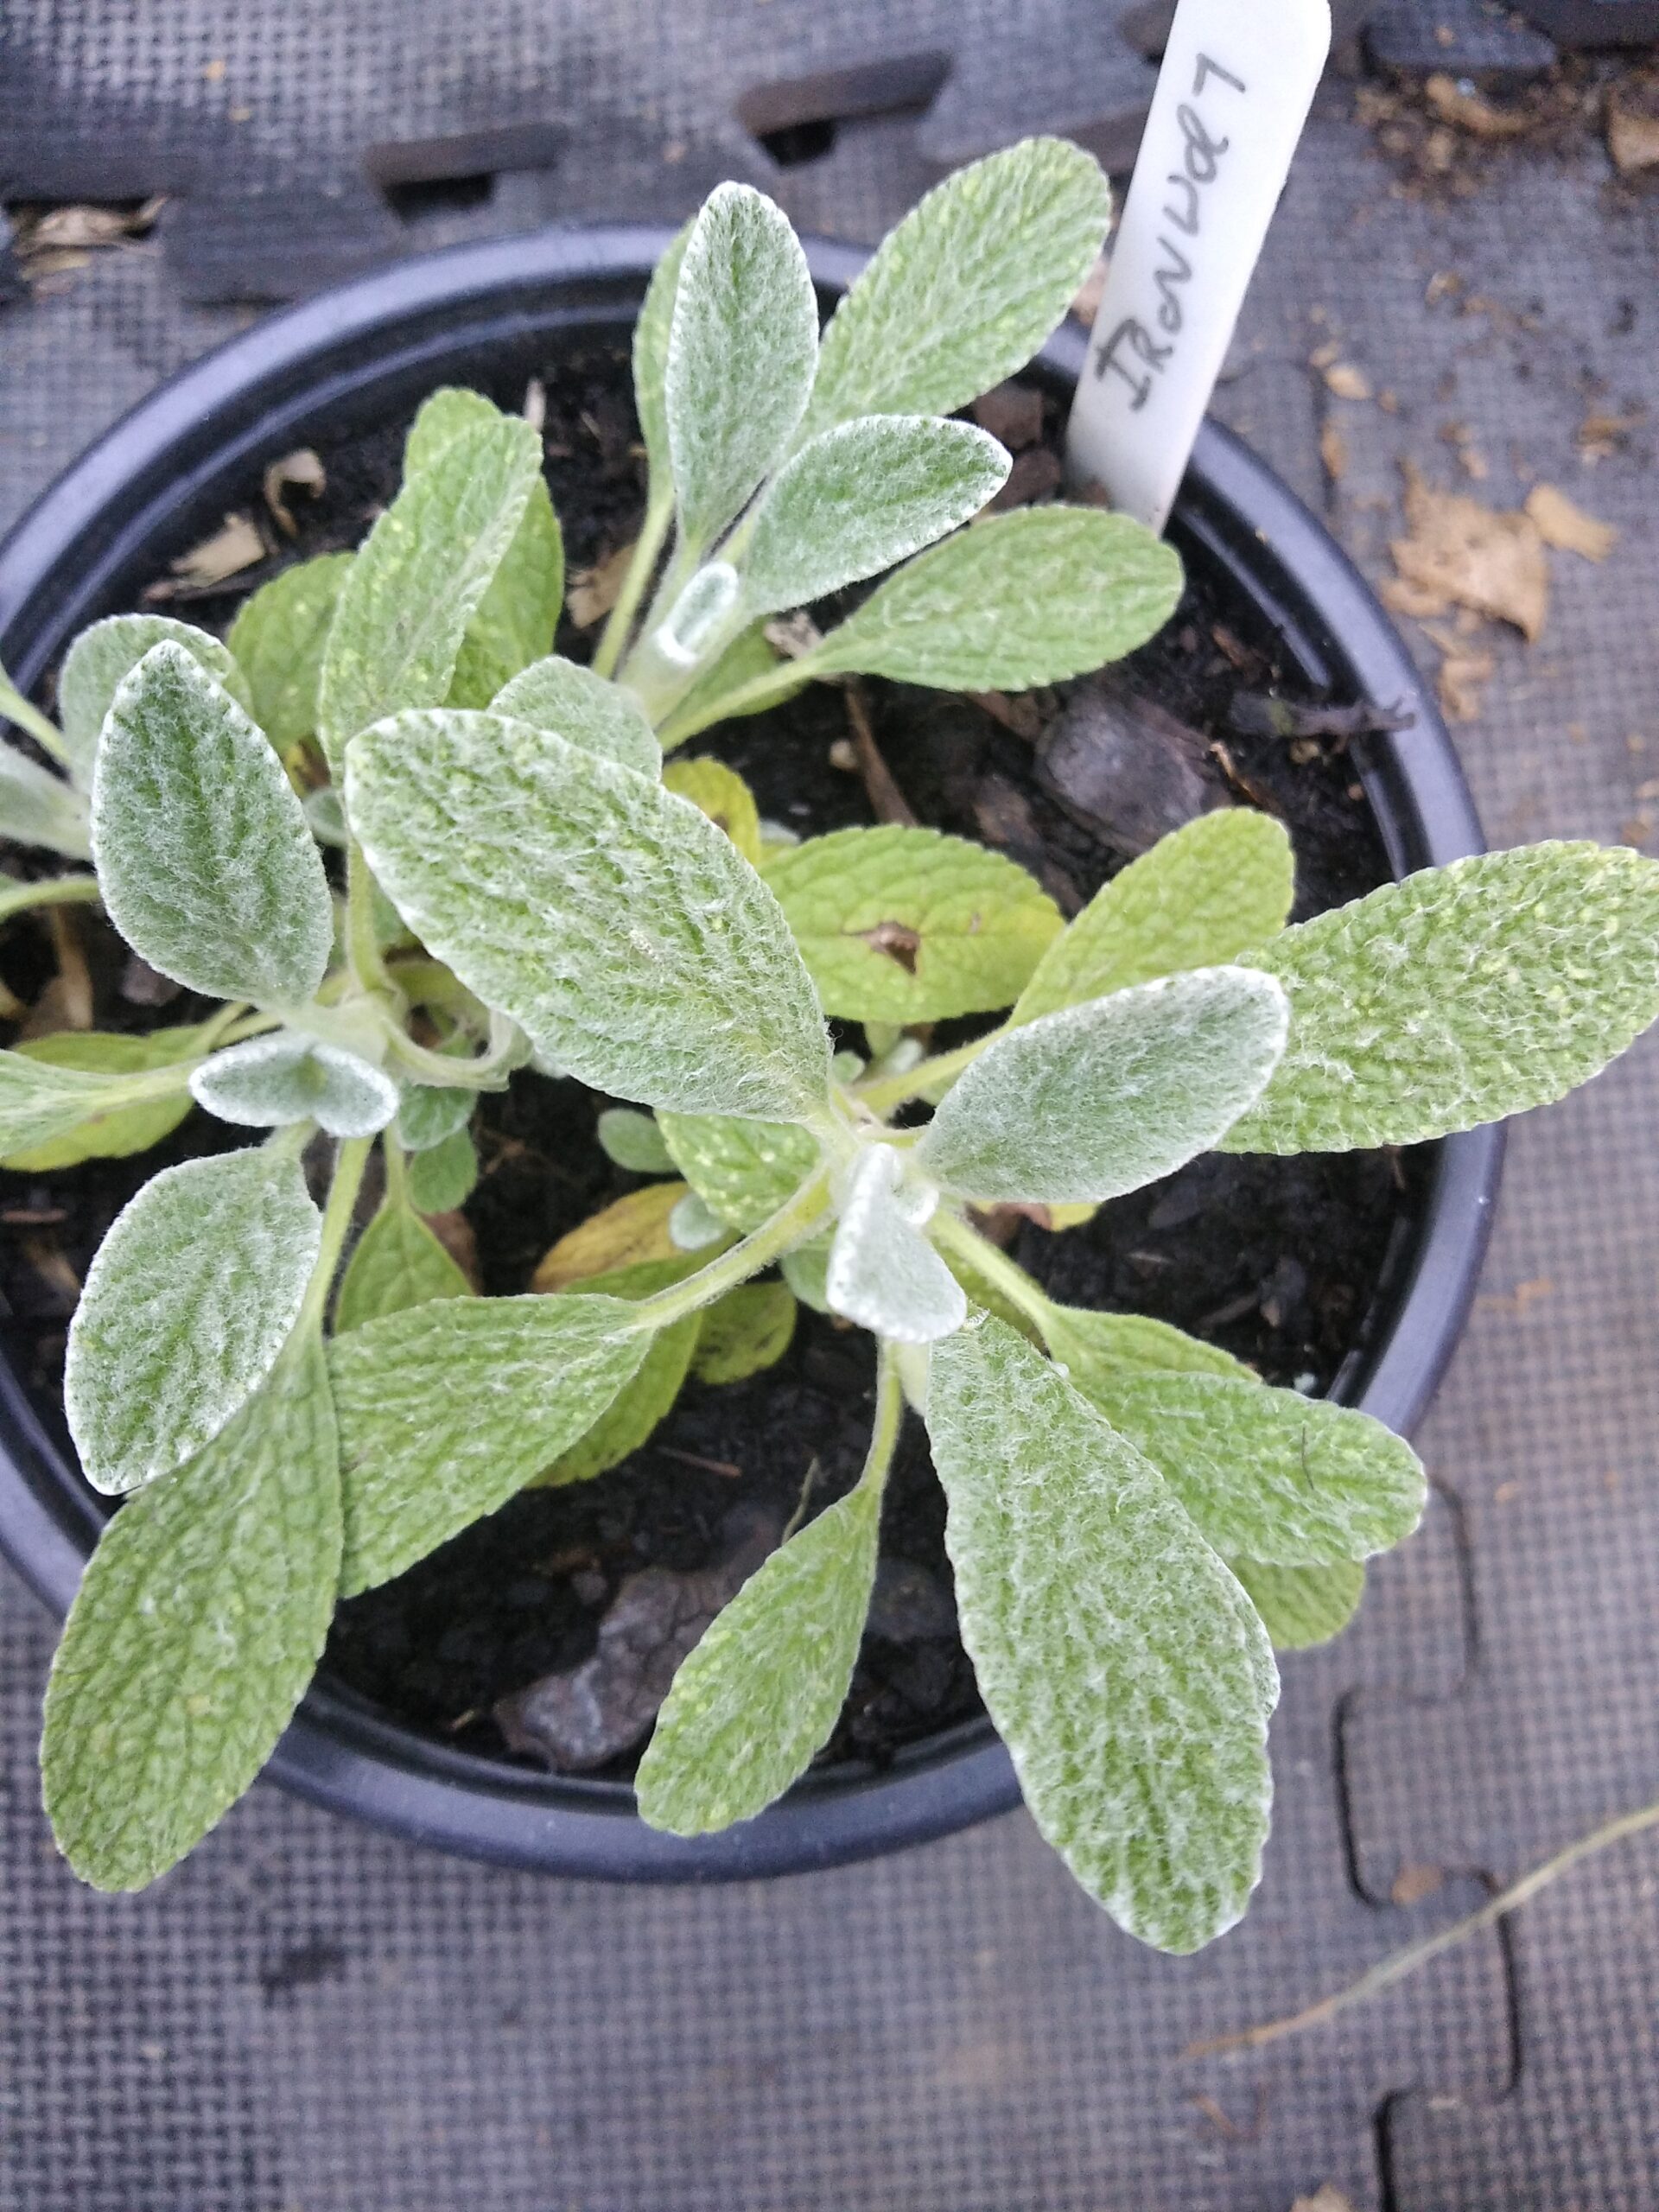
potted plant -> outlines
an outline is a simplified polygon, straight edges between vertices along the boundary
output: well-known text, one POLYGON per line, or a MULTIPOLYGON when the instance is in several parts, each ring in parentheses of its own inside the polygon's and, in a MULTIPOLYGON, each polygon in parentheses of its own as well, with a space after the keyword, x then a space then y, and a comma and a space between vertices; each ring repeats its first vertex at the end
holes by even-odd
MULTIPOLYGON (((873 1441, 851 1488, 747 1560, 734 1594, 680 1662, 637 1777, 641 1827, 614 1789, 601 1802, 630 1872, 721 1867, 679 1837, 741 1834, 811 1764, 842 1707, 875 1577, 883 1491, 910 1403, 931 1440, 965 1643, 1039 1824, 1122 1926, 1166 1949, 1192 1949, 1244 1909, 1266 1831, 1273 1649, 1333 1633, 1357 1603, 1363 1558, 1409 1534, 1425 1497, 1415 1457, 1368 1413, 1268 1383, 1231 1355, 1158 1322, 1057 1299, 983 1231, 1023 1210, 1058 1226, 1214 1148, 1275 1154, 1435 1140, 1554 1096, 1594 1071, 1659 1012, 1659 870, 1629 851, 1558 845, 1452 861, 1289 928, 1292 862, 1282 828, 1245 807, 1205 812, 1104 884, 1068 922, 1010 861, 921 827, 769 837, 730 765, 676 762, 684 740, 820 678, 854 674, 994 696, 1080 677, 1156 632, 1181 593, 1174 553, 1120 517, 1057 503, 973 521, 1007 473, 997 441, 948 415, 1024 362, 1056 325, 1105 227, 1104 181, 1075 149, 1033 141, 941 187, 886 244, 820 337, 810 268, 778 210, 747 188, 721 187, 658 264, 632 346, 650 486, 637 550, 591 668, 551 652, 563 556, 536 432, 465 388, 442 388, 415 418, 399 492, 356 553, 293 567, 247 602, 226 640, 155 615, 113 615, 79 635, 59 672, 57 723, 17 698, 13 715, 67 773, 12 756, 18 833, 96 868, 10 898, 97 901, 147 966, 203 1001, 200 1019, 145 1039, 0 1055, 0 1148, 11 1163, 120 1155, 191 1104, 264 1141, 181 1160, 141 1187, 99 1249, 68 1338, 66 1404, 87 1479, 120 1505, 80 1585, 48 1694, 47 1803, 71 1864, 101 1887, 140 1886, 190 1848, 270 1758, 310 1680, 338 1597, 387 1583, 537 1480, 592 1478, 648 1434, 706 1336, 714 1374, 761 1370, 802 1303, 877 1338, 873 1441), (473 1108, 529 1064, 610 1097, 598 1135, 622 1166, 673 1174, 645 1190, 667 1249, 536 1292, 480 1298, 423 1221, 465 1159, 473 1108), (780 661, 766 622, 882 579, 780 661), (918 1027, 965 1018, 973 1032, 919 1052, 918 1027), (372 1153, 385 1192, 351 1247, 372 1153)), ((940 1802, 883 1828, 881 1782, 799 1800, 876 1810, 787 1847, 798 1862, 942 1825, 940 1802)), ((416 310, 392 372, 406 391, 480 341, 416 310)), ((245 390, 216 434, 240 459, 286 427, 245 390)), ((0 1535, 22 1554, 40 1497, 24 1477, 0 1535)), ((37 523, 13 551, 38 593, 53 572, 37 523)), ((431 1799, 390 1789, 377 1808, 417 1830, 431 1799)), ((604 240, 588 248, 590 293, 609 281, 604 240)))

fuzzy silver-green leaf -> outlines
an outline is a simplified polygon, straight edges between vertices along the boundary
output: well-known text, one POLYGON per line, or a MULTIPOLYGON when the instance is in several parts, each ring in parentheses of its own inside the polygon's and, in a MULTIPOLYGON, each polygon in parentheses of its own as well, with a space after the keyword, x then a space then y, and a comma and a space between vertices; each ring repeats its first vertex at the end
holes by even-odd
POLYGON ((1278 1682, 1267 1635, 1244 1592, 1148 1462, 1015 1332, 989 1319, 933 1347, 926 1422, 948 1503, 946 1536, 964 1643, 993 1721, 1009 1750, 1036 1824, 1082 1885, 1128 1932, 1165 1951, 1192 1952, 1238 1920, 1258 1877, 1272 1795, 1265 1740, 1278 1682))
POLYGON ((0 836, 78 861, 91 857, 90 830, 86 798, 69 783, 10 745, 0 745, 0 836))
POLYGON ((1097 1202, 1141 1187, 1211 1147, 1260 1094, 1285 1047, 1285 996, 1270 981, 1243 969, 1191 970, 1049 1015, 1000 1038, 969 1066, 945 1096, 916 1152, 919 1163, 937 1179, 978 1200, 1049 1203, 1097 1202))
POLYGON ((1150 1317, 1054 1305, 1047 1309, 1041 1331, 1051 1351, 1084 1395, 1096 1401, 1122 1381, 1147 1372, 1218 1376, 1243 1382, 1257 1382, 1253 1370, 1226 1351, 1150 1317))
POLYGON ((583 666, 550 654, 527 666, 488 702, 493 713, 553 732, 572 744, 652 778, 660 774, 663 753, 651 727, 633 696, 583 666))
POLYGON ((1110 214, 1110 187, 1094 158, 1069 142, 1046 137, 1027 140, 957 172, 928 194, 890 235, 839 304, 823 335, 820 363, 802 435, 857 416, 889 411, 950 415, 1028 362, 1059 323, 1102 246, 1110 214))
POLYGON ((226 644, 191 624, 161 614, 125 614, 106 618, 79 632, 66 656, 59 679, 58 701, 61 730, 74 778, 83 790, 91 791, 99 738, 106 715, 122 683, 156 644, 168 641, 187 653, 251 715, 253 701, 243 672, 226 644))
POLYGON ((403 1312, 435 1300, 473 1295, 472 1286, 456 1262, 407 1202, 388 1198, 362 1232, 341 1280, 333 1320, 337 1337, 374 1320, 403 1312))
POLYGON ((117 690, 99 746, 92 807, 92 842, 105 910, 124 938, 152 968, 204 995, 276 1006, 302 1003, 315 994, 327 969, 334 945, 334 910, 323 866, 302 807, 270 744, 234 701, 178 644, 155 645, 117 690))
POLYGON ((258 588, 242 604, 228 634, 226 645, 246 680, 253 718, 282 753, 316 732, 318 719, 318 692, 323 659, 335 607, 353 556, 335 551, 293 565, 258 588))
POLYGON ((410 477, 357 554, 340 592, 323 664, 319 698, 320 736, 337 772, 349 738, 371 723, 407 709, 441 705, 449 691, 463 638, 522 521, 534 486, 540 481, 541 440, 526 422, 499 416, 461 429, 410 477))
POLYGON ((453 712, 400 715, 365 734, 350 747, 347 808, 377 876, 420 939, 486 1002, 518 1020, 539 1053, 597 1090, 671 1110, 798 1119, 821 1109, 828 1091, 830 1046, 810 983, 775 899, 721 832, 696 808, 644 778, 542 731, 498 716, 453 712))
POLYGON ((1274 937, 1287 924, 1294 895, 1295 863, 1283 825, 1253 809, 1225 808, 1205 814, 1165 837, 1105 885, 1048 949, 1014 1007, 1011 1020, 1017 1024, 1180 970, 1224 964, 1274 937))
POLYGON ((1010 1006, 1064 926, 1057 906, 1029 874, 1011 860, 976 844, 925 828, 889 824, 838 831, 809 840, 769 863, 766 880, 782 906, 826 1013, 842 1018, 906 1025, 1010 1006))
POLYGON ((335 1137, 368 1137, 388 1125, 398 1109, 397 1086, 375 1065, 347 1050, 291 1032, 257 1037, 215 1053, 193 1071, 190 1090, 198 1104, 221 1119, 244 1127, 276 1128, 311 1119, 335 1137))
POLYGON ((637 413, 647 454, 650 496, 653 504, 670 493, 671 474, 665 391, 669 346, 681 266, 692 226, 688 221, 671 242, 653 271, 634 331, 632 350, 632 366, 637 413))
POLYGON ((48 1173, 93 1158, 125 1158, 158 1144, 184 1120, 194 1105, 186 1086, 189 1065, 206 1046, 207 1025, 186 1025, 140 1033, 65 1030, 25 1041, 16 1048, 20 1057, 58 1067, 121 1077, 173 1070, 171 1086, 162 1096, 136 1103, 121 1103, 118 1092, 111 1103, 94 1111, 61 1136, 4 1154, 0 1164, 17 1173, 48 1173))
POLYGON ((704 1202, 731 1227, 746 1232, 758 1227, 785 1204, 817 1167, 821 1148, 809 1132, 791 1123, 664 1113, 658 1122, 673 1165, 704 1202))
POLYGON ((1224 1557, 1249 1557, 1270 1565, 1313 1566, 1368 1557, 1402 1541, 1418 1526, 1427 1497, 1422 1466, 1408 1444, 1364 1413, 1292 1391, 1215 1375, 1142 1374, 1103 1382, 1069 1367, 1071 1381, 1161 1472, 1204 1535, 1224 1557))
POLYGON ((1557 1099, 1601 1070, 1659 1014, 1659 865, 1627 848, 1548 842, 1468 858, 1417 874, 1292 929, 1250 956, 1250 964, 1277 977, 1291 999, 1291 1041, 1271 1084, 1226 1139, 1226 1150, 1288 1153, 1413 1143, 1491 1122, 1557 1099))
POLYGON ((768 486, 741 558, 745 604, 757 614, 799 607, 889 569, 966 522, 999 491, 1009 474, 1010 457, 996 440, 972 425, 912 415, 884 414, 842 423, 818 435, 797 452, 768 486))
POLYGON ((111 1495, 132 1491, 182 1464, 217 1435, 268 1377, 294 1328, 317 1259, 321 1221, 297 1162, 256 1148, 193 1160, 163 1170, 144 1185, 115 1219, 92 1264, 68 1334, 64 1385, 66 1413, 85 1473, 95 1488, 111 1495))
POLYGON ((105 1530, 82 1580, 48 1679, 41 1760, 46 1804, 60 1847, 80 1878, 106 1891, 141 1889, 180 1859, 249 1787, 276 1746, 313 1675, 334 1610, 341 1548, 338 1445, 323 1353, 314 1334, 305 1334, 250 1402, 199 1455, 129 1500, 105 1530))
POLYGON ((694 222, 682 257, 671 323, 664 381, 664 415, 682 538, 691 547, 704 550, 733 519, 784 456, 808 401, 817 354, 817 307, 804 255, 782 210, 750 186, 725 182, 710 194, 694 222))
POLYGON ((895 1343, 928 1344, 959 1327, 967 1314, 966 1295, 940 1255, 918 1226, 918 1208, 904 1185, 902 1157, 891 1145, 872 1144, 861 1153, 849 1177, 841 1201, 825 1280, 826 1300, 833 1311, 895 1343))
POLYGON ((1275 1650, 1305 1650, 1329 1642, 1351 1623, 1363 1597, 1367 1573, 1363 1561, 1343 1560, 1310 1567, 1273 1566, 1249 1560, 1236 1559, 1229 1562, 1262 1620, 1275 1650))
POLYGON ((1021 690, 1062 681, 1121 658, 1161 629, 1179 599, 1183 571, 1173 550, 1126 516, 1082 507, 1048 505, 995 515, 925 552, 894 572, 807 658, 811 673, 864 672, 947 690, 1021 690))
POLYGON ((478 1183, 480 1168, 476 1147, 469 1130, 464 1127, 455 1130, 435 1145, 415 1153, 407 1167, 410 1201, 423 1215, 448 1211, 462 1205, 478 1183))
POLYGON ((341 1591, 348 1595, 388 1580, 476 1520, 498 1509, 594 1424, 637 1370, 650 1341, 649 1332, 630 1331, 627 1303, 601 1296, 443 1299, 365 1325, 331 1344, 329 1359, 340 1431, 346 1537, 341 1591))
POLYGON ((881 1486, 866 1479, 770 1554, 721 1612, 677 1670, 637 1774, 639 1815, 652 1827, 685 1837, 722 1829, 762 1811, 799 1777, 834 1728, 850 1686, 877 1564, 881 1486))

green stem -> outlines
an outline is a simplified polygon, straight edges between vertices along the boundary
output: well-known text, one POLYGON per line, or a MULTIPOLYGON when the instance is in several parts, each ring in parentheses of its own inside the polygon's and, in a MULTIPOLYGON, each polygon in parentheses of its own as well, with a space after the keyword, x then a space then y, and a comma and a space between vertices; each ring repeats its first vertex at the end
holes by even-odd
POLYGON ((747 1238, 688 1279, 638 1302, 627 1325, 630 1330, 658 1331, 701 1307, 749 1279, 804 1240, 830 1206, 827 1172, 821 1171, 798 1189, 789 1202, 747 1238))
POLYGON ((13 884, 0 892, 0 924, 21 912, 41 907, 99 903, 101 896, 97 878, 92 874, 79 874, 13 884))
POLYGON ((503 1087, 505 1078, 520 1063, 516 1034, 506 1045, 470 1059, 457 1058, 422 1046, 408 1037, 385 1004, 377 1002, 389 1054, 403 1072, 432 1086, 481 1090, 503 1087))
POLYGON ((359 1138, 340 1143, 324 1212, 319 1255, 296 1328, 296 1335, 321 1325, 328 1294, 351 1224, 374 1138, 359 1138))
POLYGON ((283 1017, 277 1014, 260 1013, 234 1021, 213 1040, 217 1044, 232 1045, 279 1029, 284 1026, 283 1017))
POLYGON ((779 702, 817 674, 812 654, 779 662, 777 667, 691 710, 677 715, 671 713, 658 733, 659 742, 665 753, 733 714, 758 709, 779 702))
POLYGON ((1503 1919, 1580 1861, 1644 1831, 1659 1827, 1658 1802, 1613 1819, 1573 1841, 1489 1899, 1480 1909, 1424 1939, 1392 1954, 1349 1985, 1294 2014, 1188 2046, 1182 2056, 1198 2057, 1260 2047, 1306 2028, 1323 2024, 1349 2007, 1382 1992, 1446 1950, 1503 1919))
POLYGON ((380 1141, 385 1173, 387 1202, 390 1205, 401 1207, 407 1202, 407 1160, 403 1147, 390 1128, 382 1133, 380 1141))
POLYGON ((1007 1024, 949 1052, 920 1060, 906 1071, 855 1086, 852 1094, 859 1103, 881 1119, 938 1084, 953 1080, 992 1044, 1007 1033, 1007 1024))
POLYGON ((613 675, 628 639, 633 620, 653 572, 674 514, 672 493, 649 499, 642 527, 620 590, 593 658, 594 672, 607 678, 613 675))
POLYGON ((21 692, 0 668, 0 712, 33 737, 60 764, 69 766, 71 755, 64 739, 54 723, 21 692))
POLYGON ((378 941, 373 907, 374 880, 361 848, 353 838, 347 848, 347 956, 352 972, 361 990, 392 994, 396 989, 378 941))
POLYGON ((1046 1338, 1046 1319, 1054 1304, 1032 1279, 999 1248, 959 1217, 942 1207, 929 1224, 928 1232, 940 1249, 955 1253, 966 1265, 1004 1296, 1014 1307, 1031 1319, 1046 1338))
POLYGON ((856 1487, 862 1489, 868 1484, 879 1491, 885 1486, 899 1435, 905 1401, 896 1353, 893 1345, 884 1340, 879 1343, 875 1418, 868 1452, 856 1487))
POLYGON ((479 1000, 442 963, 428 958, 414 957, 397 960, 388 969, 393 982, 409 1005, 433 1009, 448 1015, 469 1031, 480 1034, 487 1026, 488 1014, 479 1000))

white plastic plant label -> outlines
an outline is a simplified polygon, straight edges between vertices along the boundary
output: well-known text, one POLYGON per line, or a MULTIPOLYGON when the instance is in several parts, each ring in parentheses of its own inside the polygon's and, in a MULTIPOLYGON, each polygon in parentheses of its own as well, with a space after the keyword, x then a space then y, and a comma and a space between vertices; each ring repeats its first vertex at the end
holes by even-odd
POLYGON ((1114 507, 1160 531, 1174 501, 1329 51, 1329 0, 1179 0, 1069 427, 1067 463, 1073 481, 1102 486, 1114 507))

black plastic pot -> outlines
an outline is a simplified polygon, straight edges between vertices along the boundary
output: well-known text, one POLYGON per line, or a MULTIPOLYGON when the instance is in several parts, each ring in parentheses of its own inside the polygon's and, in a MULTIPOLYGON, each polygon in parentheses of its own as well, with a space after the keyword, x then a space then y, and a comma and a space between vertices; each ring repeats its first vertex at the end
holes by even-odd
MULTIPOLYGON (((87 621, 130 606, 159 561, 217 524, 275 457, 319 435, 381 423, 440 382, 540 362, 562 344, 627 332, 666 231, 599 226, 550 232, 400 264, 274 317, 181 373, 129 415, 48 492, 0 550, 0 659, 27 689, 87 621)), ((756 1821, 717 1836, 683 1842, 645 1827, 626 1785, 525 1773, 428 1741, 320 1680, 267 1770, 287 1788, 415 1840, 508 1865, 617 1878, 709 1879, 784 1872, 874 1854, 960 1828, 1014 1804, 1019 1792, 1007 1755, 985 1721, 962 1726, 916 1749, 880 1777, 815 1774, 756 1821)), ((1235 437, 1211 424, 1202 433, 1173 528, 1185 556, 1223 569, 1266 615, 1309 683, 1403 707, 1416 718, 1410 730, 1365 747, 1360 768, 1396 874, 1482 849, 1480 826, 1433 701, 1370 590, 1321 526, 1235 437)), ((1411 1247, 1398 1255, 1390 1312, 1338 1379, 1336 1395, 1407 1430, 1424 1410, 1460 1331, 1487 1239, 1502 1154, 1502 1133, 1489 1128, 1440 1145, 1411 1247)), ((44 1600, 66 1611, 101 1522, 92 1496, 42 1428, 11 1366, 0 1358, 0 1546, 44 1600)), ((865 257, 854 249, 811 241, 810 264, 826 302, 847 285, 865 257)), ((1069 325, 1046 349, 1040 368, 1062 391, 1082 372, 1084 342, 1069 325)))

